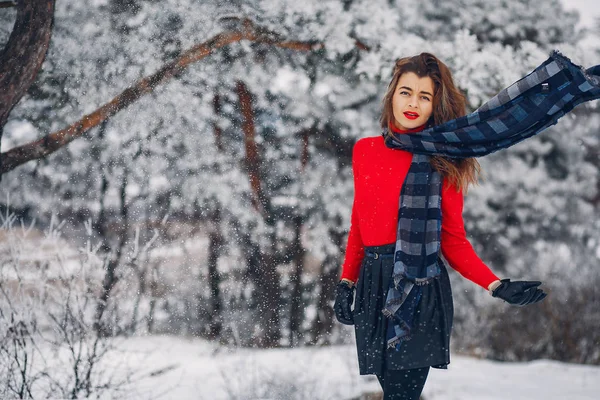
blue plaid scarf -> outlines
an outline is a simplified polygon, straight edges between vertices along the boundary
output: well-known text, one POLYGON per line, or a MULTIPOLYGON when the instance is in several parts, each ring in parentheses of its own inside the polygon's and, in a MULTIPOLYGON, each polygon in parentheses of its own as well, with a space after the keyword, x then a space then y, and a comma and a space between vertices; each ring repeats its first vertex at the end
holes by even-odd
POLYGON ((546 129, 580 103, 600 98, 600 65, 584 70, 557 51, 553 51, 548 59, 529 74, 500 92, 473 113, 415 133, 397 134, 384 129, 385 146, 394 149, 401 149, 413 153, 412 163, 404 181, 400 196, 396 244, 392 277, 383 312, 392 322, 388 331, 388 347, 398 349, 403 340, 410 340, 415 311, 421 297, 422 285, 428 284, 438 277, 441 271, 439 258, 441 222, 441 175, 431 167, 429 160, 431 155, 439 155, 451 158, 463 158, 483 156, 511 146, 546 129))

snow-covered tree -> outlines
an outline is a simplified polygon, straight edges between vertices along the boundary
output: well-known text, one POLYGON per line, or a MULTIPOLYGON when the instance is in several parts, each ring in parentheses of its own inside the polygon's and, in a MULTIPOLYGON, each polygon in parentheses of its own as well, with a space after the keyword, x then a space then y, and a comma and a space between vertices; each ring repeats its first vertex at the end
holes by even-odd
MULTIPOLYGON (((138 286, 148 292, 138 308, 153 315, 150 329, 198 333, 242 343, 266 346, 329 341, 332 328, 331 302, 343 255, 352 201, 351 149, 359 137, 377 135, 380 102, 396 58, 429 50, 448 63, 472 110, 546 59, 549 47, 557 47, 584 64, 596 61, 574 45, 573 13, 559 18, 562 6, 553 0, 543 14, 528 2, 426 1, 419 7, 408 7, 404 1, 324 1, 259 0, 231 2, 181 0, 165 3, 138 1, 58 2, 53 37, 45 65, 28 96, 16 106, 6 126, 2 146, 3 150, 57 131, 109 101, 138 80, 151 75, 175 57, 222 32, 233 31, 251 20, 268 39, 260 42, 245 40, 219 48, 59 151, 3 175, 3 189, 32 216, 47 218, 54 212, 74 223, 91 218, 107 253, 113 254, 114 269, 107 269, 107 294, 132 274, 138 277, 138 286), (156 264, 143 266, 131 261, 135 242, 152 242, 157 228, 156 264), (310 271, 309 260, 320 265, 310 271), (194 239, 203 235, 210 238, 205 242, 194 239)), ((545 254, 559 255, 560 244, 578 249, 572 261, 587 271, 595 261, 597 227, 589 216, 597 214, 597 163, 593 138, 599 127, 591 104, 574 113, 544 134, 482 161, 486 182, 468 192, 465 216, 467 227, 481 256, 498 274, 544 276, 550 272, 540 261, 545 254)), ((469 302, 457 295, 457 329, 479 329, 469 302)), ((460 289, 471 289, 470 283, 454 279, 460 289)), ((126 307, 107 298, 107 307, 126 307)))
POLYGON ((408 1, 396 0, 397 6, 407 10, 407 21, 411 31, 429 39, 440 38, 449 39, 457 31, 465 29, 474 34, 482 45, 488 43, 498 43, 517 48, 524 42, 534 42, 543 49, 566 43, 575 43, 583 33, 577 30, 578 12, 566 10, 561 0, 553 0, 545 1, 542 8, 537 2, 529 0, 508 0, 496 1, 474 0, 428 0, 420 2, 418 7, 410 7, 408 1))

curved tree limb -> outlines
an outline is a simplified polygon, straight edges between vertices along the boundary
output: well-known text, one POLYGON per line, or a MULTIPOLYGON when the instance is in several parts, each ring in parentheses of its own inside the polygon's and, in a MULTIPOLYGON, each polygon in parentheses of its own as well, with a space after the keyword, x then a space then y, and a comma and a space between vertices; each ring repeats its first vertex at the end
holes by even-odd
MULTIPOLYGON (((40 139, 12 149, 1 154, 3 162, 0 168, 0 175, 5 173, 29 161, 42 158, 50 154, 74 140, 128 106, 144 95, 153 91, 155 87, 167 81, 184 70, 190 65, 212 54, 217 50, 230 44, 244 40, 271 45, 275 47, 300 51, 312 51, 324 48, 324 43, 285 40, 276 34, 256 25, 250 19, 228 18, 229 29, 207 41, 192 47, 148 77, 143 78, 125 90, 109 102, 65 128, 50 134, 40 139)), ((368 49, 364 44, 357 42, 356 46, 360 49, 368 49)))

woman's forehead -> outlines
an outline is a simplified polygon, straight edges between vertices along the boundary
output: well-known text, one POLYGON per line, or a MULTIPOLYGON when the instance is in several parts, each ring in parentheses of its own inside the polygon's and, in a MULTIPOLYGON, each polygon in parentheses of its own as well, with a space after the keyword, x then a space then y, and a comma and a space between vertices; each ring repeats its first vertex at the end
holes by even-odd
POLYGON ((401 87, 403 86, 409 88, 413 90, 424 91, 428 91, 432 92, 434 87, 433 80, 428 76, 420 77, 416 74, 412 72, 404 72, 400 77, 397 84, 397 87, 401 87))

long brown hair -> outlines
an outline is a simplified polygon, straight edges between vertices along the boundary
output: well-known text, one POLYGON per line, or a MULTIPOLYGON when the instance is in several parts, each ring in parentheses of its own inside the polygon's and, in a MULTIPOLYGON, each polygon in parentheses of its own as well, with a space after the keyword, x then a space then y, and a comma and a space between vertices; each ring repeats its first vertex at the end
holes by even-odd
MULTIPOLYGON (((402 74, 413 71, 419 78, 426 77, 431 78, 434 84, 433 112, 426 126, 438 125, 466 114, 466 98, 455 85, 450 71, 445 64, 432 54, 424 52, 416 56, 401 58, 396 62, 392 78, 382 102, 382 114, 380 120, 382 128, 387 127, 391 131, 394 118, 393 113, 392 100, 398 82, 402 74)), ((469 184, 476 184, 481 170, 480 164, 475 158, 453 159, 440 156, 431 156, 431 165, 444 176, 458 191, 462 190, 466 192, 469 184)))

